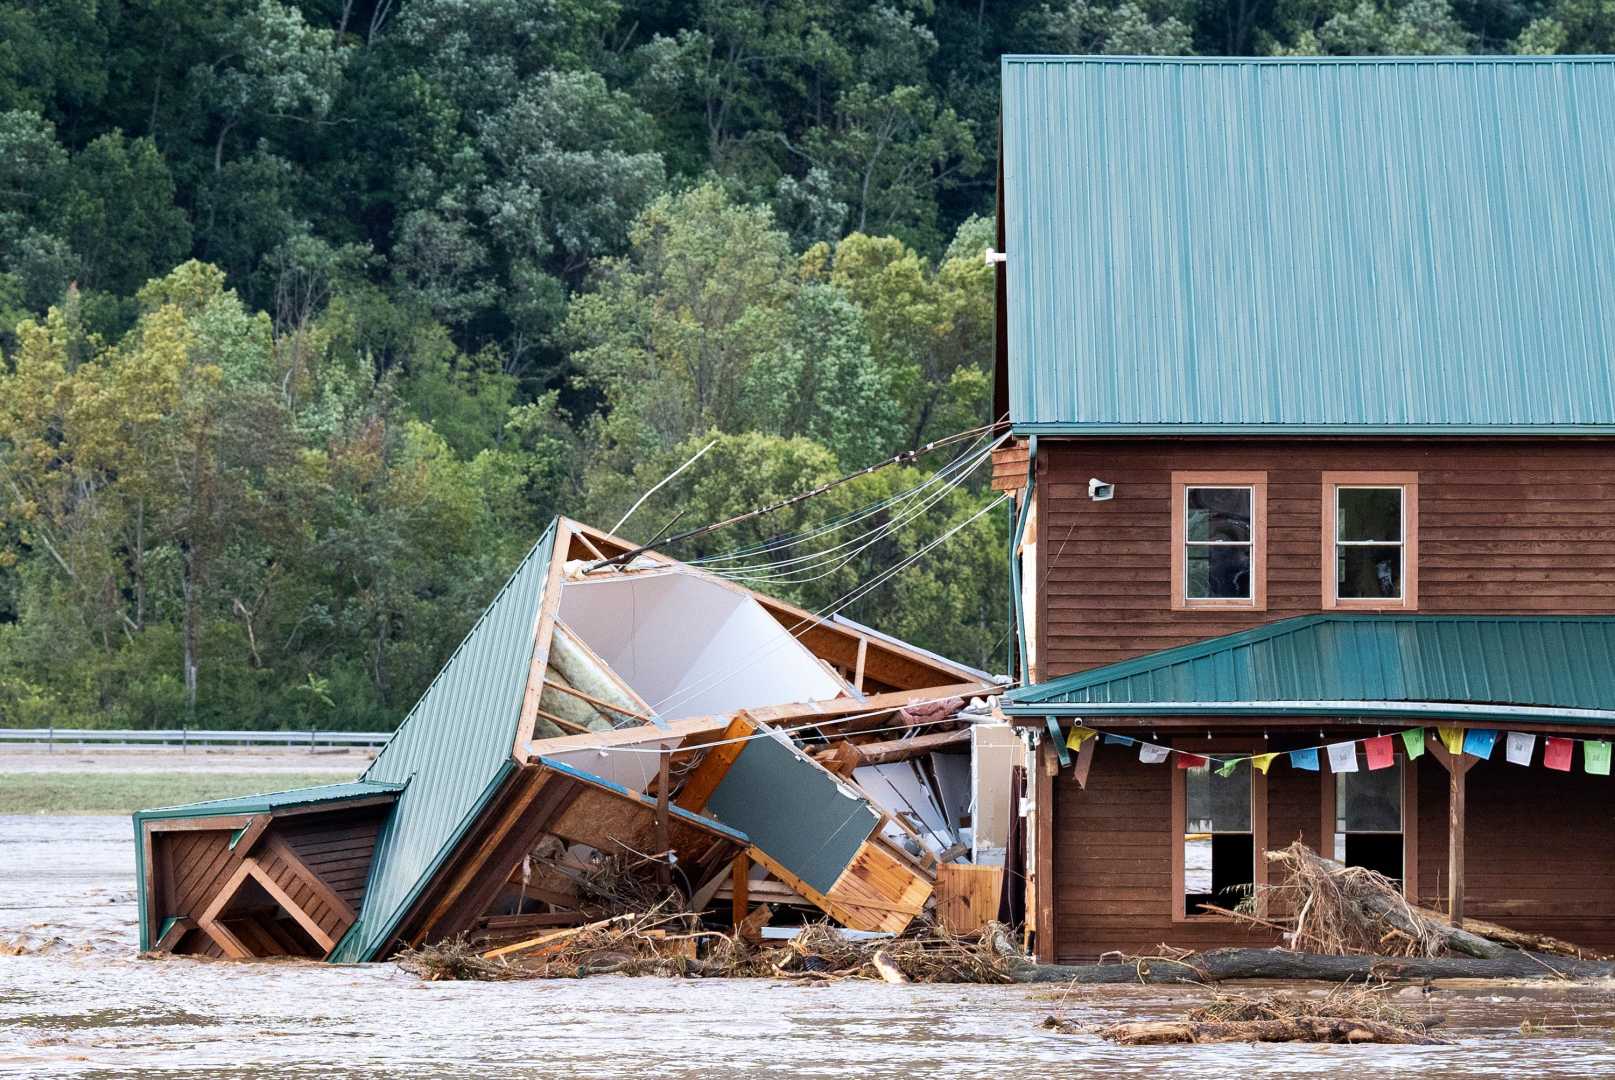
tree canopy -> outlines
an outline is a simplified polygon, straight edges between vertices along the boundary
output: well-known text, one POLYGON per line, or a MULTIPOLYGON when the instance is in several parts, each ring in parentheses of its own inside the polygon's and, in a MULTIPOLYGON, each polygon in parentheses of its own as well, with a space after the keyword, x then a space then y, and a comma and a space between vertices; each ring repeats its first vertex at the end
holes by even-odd
MULTIPOLYGON (((1615 11, 1579 0, 472 0, 191 0, 0 0, 0 724, 388 727, 401 717, 550 516, 561 511, 607 527, 644 491, 709 442, 714 448, 628 523, 634 538, 721 518, 989 420, 992 278, 980 255, 993 233, 999 56, 1006 52, 1289 54, 1608 51, 1615 11)), ((1007 605, 1002 514, 971 517, 991 499, 979 473, 912 515, 887 506, 866 523, 897 521, 890 534, 823 574, 764 573, 752 583, 814 607, 829 604, 957 524, 964 529, 848 613, 971 663, 1001 667, 1007 605)), ((672 553, 698 559, 816 525, 932 480, 939 462, 922 460, 672 553)))

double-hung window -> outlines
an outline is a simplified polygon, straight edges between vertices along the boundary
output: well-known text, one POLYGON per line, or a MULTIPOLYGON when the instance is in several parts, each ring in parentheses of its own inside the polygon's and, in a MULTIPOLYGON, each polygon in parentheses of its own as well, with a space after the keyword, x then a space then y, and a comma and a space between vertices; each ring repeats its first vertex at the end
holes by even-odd
POLYGON ((1415 608, 1417 592, 1417 475, 1413 473, 1325 473, 1323 477, 1323 595, 1325 608, 1415 608))
POLYGON ((1179 610, 1207 609, 1220 610, 1234 609, 1263 610, 1266 605, 1266 473, 1201 473, 1177 472, 1172 475, 1173 608, 1179 610))
POLYGON ((1217 917, 1203 909, 1206 905, 1232 909, 1266 881, 1264 852, 1267 842, 1266 775, 1244 765, 1225 777, 1218 775, 1209 763, 1189 769, 1174 769, 1172 781, 1174 920, 1217 917))

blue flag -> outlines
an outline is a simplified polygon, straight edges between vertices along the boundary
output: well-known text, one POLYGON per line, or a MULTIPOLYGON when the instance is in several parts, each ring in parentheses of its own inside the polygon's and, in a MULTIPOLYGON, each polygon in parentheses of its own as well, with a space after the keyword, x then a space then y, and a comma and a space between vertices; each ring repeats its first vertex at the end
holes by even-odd
POLYGON ((1107 744, 1126 746, 1130 746, 1134 744, 1135 740, 1130 737, 1107 733, 1103 737, 1103 742, 1107 744))
POLYGON ((1471 728, 1466 731, 1464 737, 1462 745, 1462 752, 1481 759, 1488 759, 1493 750, 1499 734, 1498 730, 1471 728))
POLYGON ((1315 772, 1320 770, 1319 753, 1317 748, 1292 751, 1289 755, 1292 768, 1315 772))

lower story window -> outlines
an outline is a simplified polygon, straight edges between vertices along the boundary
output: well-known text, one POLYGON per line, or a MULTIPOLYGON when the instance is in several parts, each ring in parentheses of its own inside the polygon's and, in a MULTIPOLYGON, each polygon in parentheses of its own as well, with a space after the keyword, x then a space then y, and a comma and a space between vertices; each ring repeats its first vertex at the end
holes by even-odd
POLYGON ((1253 830, 1252 769, 1242 767, 1227 777, 1217 775, 1208 765, 1184 771, 1183 870, 1183 911, 1186 916, 1204 915, 1203 904, 1230 909, 1249 896, 1256 878, 1256 840, 1253 830))
POLYGON ((1403 805, 1403 759, 1399 756, 1393 766, 1372 771, 1360 764, 1359 771, 1335 775, 1335 805, 1333 839, 1333 858, 1345 865, 1371 869, 1400 884, 1404 876, 1405 852, 1403 805))

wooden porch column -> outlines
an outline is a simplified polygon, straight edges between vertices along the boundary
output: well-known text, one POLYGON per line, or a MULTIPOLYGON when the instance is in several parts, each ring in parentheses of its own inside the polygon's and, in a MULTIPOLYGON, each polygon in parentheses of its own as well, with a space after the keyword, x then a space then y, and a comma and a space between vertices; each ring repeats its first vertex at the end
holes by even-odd
POLYGON ((1464 840, 1466 816, 1466 775, 1477 759, 1468 757, 1461 753, 1454 755, 1438 742, 1430 742, 1430 749, 1449 774, 1449 833, 1448 837, 1449 921, 1453 927, 1462 927, 1463 921, 1465 861, 1464 840))
POLYGON ((1035 785, 1033 832, 1032 840, 1035 943, 1034 956, 1039 963, 1055 963, 1057 956, 1056 912, 1054 878, 1054 821, 1055 778, 1059 770, 1059 760, 1048 738, 1044 737, 1039 743, 1035 785))

